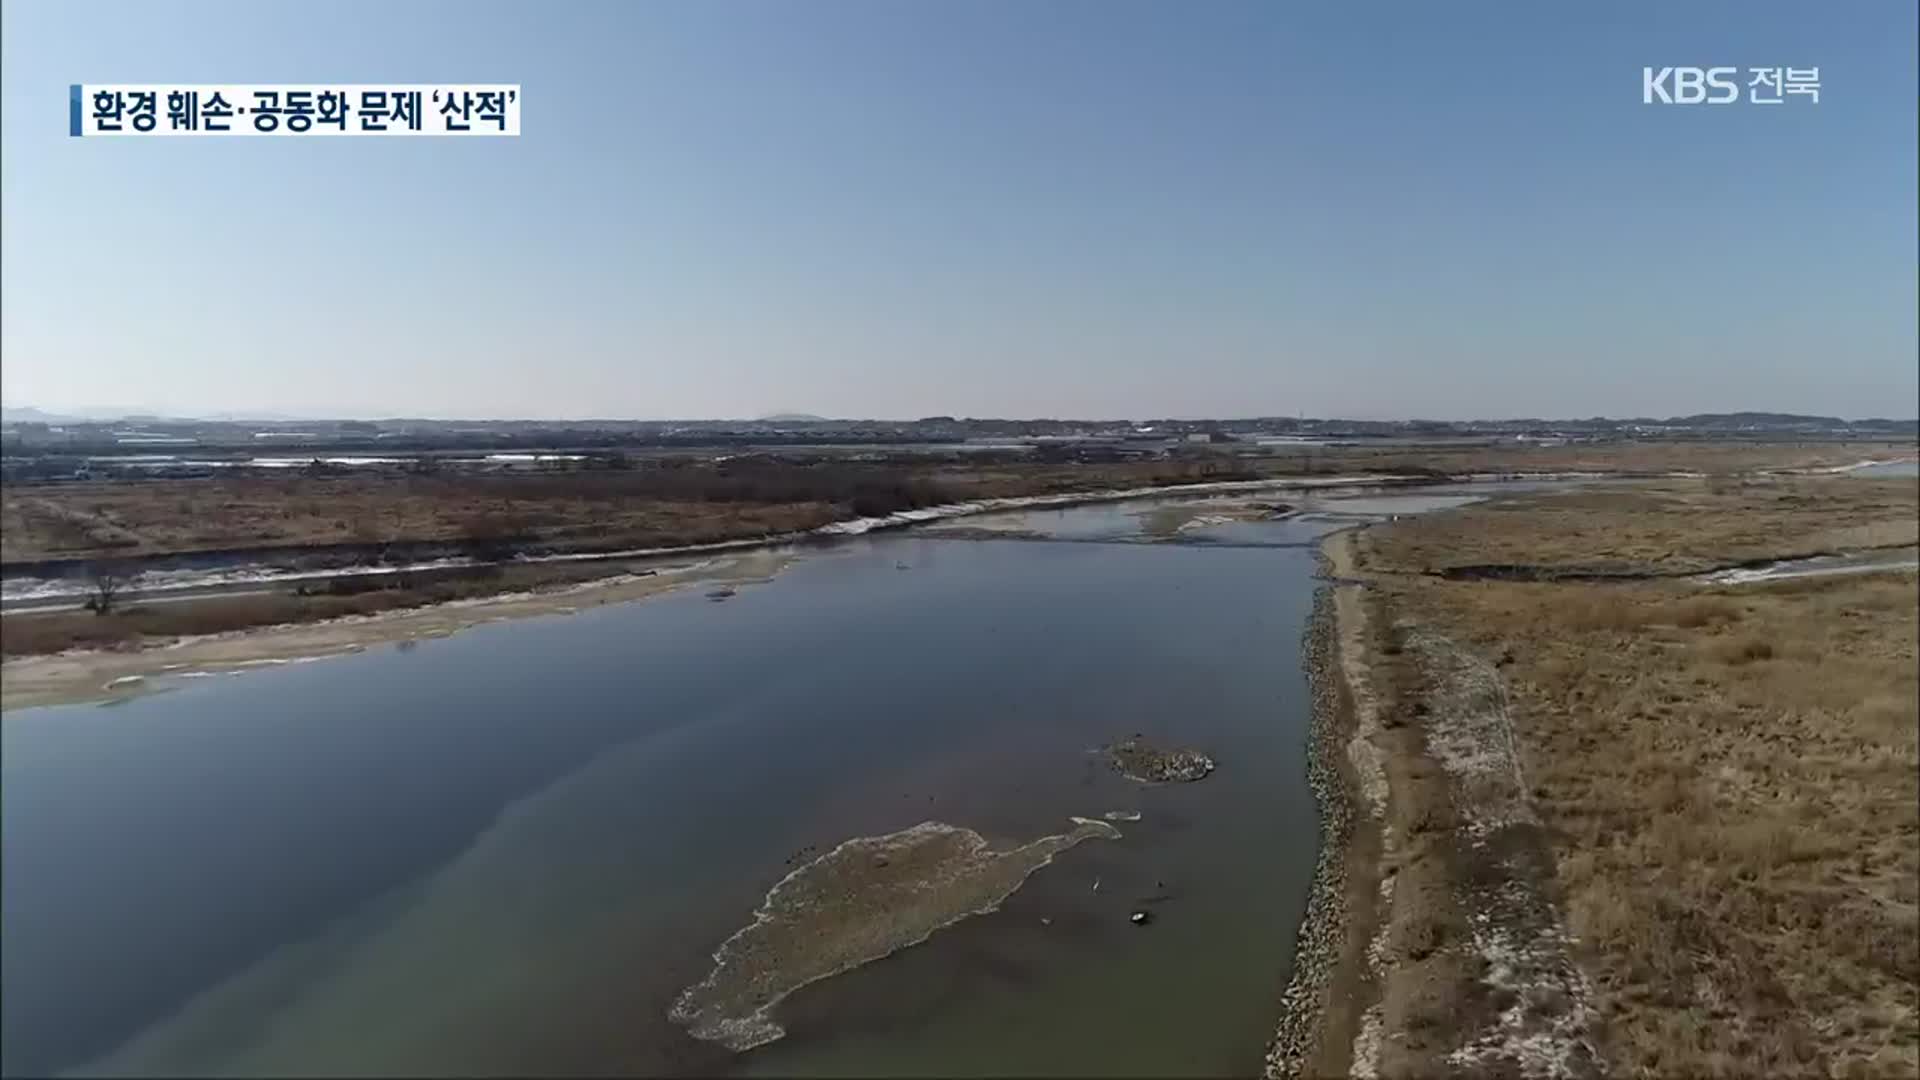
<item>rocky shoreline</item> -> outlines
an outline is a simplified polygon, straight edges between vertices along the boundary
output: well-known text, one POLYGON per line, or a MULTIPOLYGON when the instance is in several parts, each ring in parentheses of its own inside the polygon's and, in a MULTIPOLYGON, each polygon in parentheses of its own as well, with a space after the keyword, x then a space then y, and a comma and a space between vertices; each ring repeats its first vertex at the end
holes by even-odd
POLYGON ((1295 965, 1265 1064, 1265 1076, 1418 1074, 1457 1070, 1533 1076, 1589 1076, 1598 1071, 1591 989, 1573 957, 1564 915, 1553 900, 1553 864, 1521 770, 1504 683, 1496 665, 1413 618, 1399 593, 1373 597, 1357 569, 1359 532, 1328 535, 1319 551, 1323 578, 1302 645, 1312 701, 1307 777, 1322 814, 1322 844, 1297 942, 1295 965), (1393 617, 1390 640, 1368 632, 1375 619, 1393 617), (1414 840, 1398 834, 1394 821, 1409 821, 1414 840), (1404 707, 1399 722, 1382 719, 1404 707))
MULTIPOLYGON (((1298 1078, 1321 1051, 1325 1008, 1347 936, 1346 896, 1348 851, 1354 820, 1355 795, 1339 764, 1345 735, 1339 704, 1339 667, 1333 585, 1318 588, 1302 645, 1312 705, 1307 763, 1308 784, 1321 811, 1321 842, 1307 907, 1298 933, 1292 976, 1283 994, 1275 1034, 1266 1056, 1264 1074, 1268 1078, 1298 1078)), ((1317 555, 1323 577, 1333 569, 1323 549, 1317 555)))

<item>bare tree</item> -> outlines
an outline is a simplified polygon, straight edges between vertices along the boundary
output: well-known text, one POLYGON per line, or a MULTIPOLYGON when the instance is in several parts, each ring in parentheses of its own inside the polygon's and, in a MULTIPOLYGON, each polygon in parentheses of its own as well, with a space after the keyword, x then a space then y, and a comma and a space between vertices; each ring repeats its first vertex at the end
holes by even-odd
POLYGON ((108 565, 94 565, 89 573, 90 595, 84 606, 98 615, 108 614, 114 607, 121 592, 133 583, 135 576, 108 565))

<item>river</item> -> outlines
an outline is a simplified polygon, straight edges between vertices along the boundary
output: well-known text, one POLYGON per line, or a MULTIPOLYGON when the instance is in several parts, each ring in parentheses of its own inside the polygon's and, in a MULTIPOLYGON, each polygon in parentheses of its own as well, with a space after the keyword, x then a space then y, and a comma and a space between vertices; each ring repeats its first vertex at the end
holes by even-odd
MULTIPOLYGON (((5 1073, 612 1073, 1238 1075, 1257 1072, 1285 984, 1318 844, 1317 811, 1303 779, 1308 706, 1298 647, 1314 588, 1312 540, 1345 518, 1328 514, 1184 530, 1182 543, 1142 543, 1136 515, 1112 505, 1028 513, 1016 525, 1054 541, 871 535, 809 553, 780 575, 717 603, 699 589, 232 678, 201 678, 119 704, 10 711, 2 723, 5 1073), (1139 812, 1115 840, 1093 839, 1063 852, 1002 904, 884 959, 805 987, 776 1008, 787 1037, 739 1055, 689 1036, 666 1018, 675 996, 710 970, 712 954, 788 870, 840 842, 936 819, 1015 845, 1111 810, 1139 812), (1211 753, 1220 769, 1194 785, 1144 786, 1109 771, 1092 749, 1134 733, 1211 753)), ((1366 513, 1394 513, 1394 498, 1375 497, 1366 513)))

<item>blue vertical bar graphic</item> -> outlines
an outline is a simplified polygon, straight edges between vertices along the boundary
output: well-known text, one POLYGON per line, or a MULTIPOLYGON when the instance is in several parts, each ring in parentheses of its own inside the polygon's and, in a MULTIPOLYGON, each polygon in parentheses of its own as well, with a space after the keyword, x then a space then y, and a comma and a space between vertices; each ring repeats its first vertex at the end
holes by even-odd
POLYGON ((82 137, 82 88, 80 84, 70 84, 70 137, 82 137))

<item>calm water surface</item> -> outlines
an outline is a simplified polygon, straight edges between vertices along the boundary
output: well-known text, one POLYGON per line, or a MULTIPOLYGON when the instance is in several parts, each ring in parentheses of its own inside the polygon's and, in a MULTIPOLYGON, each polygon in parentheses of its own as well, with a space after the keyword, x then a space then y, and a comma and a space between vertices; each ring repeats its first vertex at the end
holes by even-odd
MULTIPOLYGON (((717 604, 701 592, 471 630, 451 638, 237 677, 200 679, 126 704, 9 712, 0 726, 4 839, 4 1058, 6 1072, 906 1073, 1215 1075, 1256 1071, 1270 1035, 1314 861, 1318 825, 1302 762, 1308 710, 1297 645, 1311 601, 1312 550, 1297 545, 1327 526, 1294 521, 1231 526, 1232 545, 933 540, 904 535, 849 542, 717 604), (997 912, 969 919, 887 959, 803 989, 778 1008, 789 1037, 741 1056, 687 1038, 664 1014, 802 850, 941 819, 1013 844, 1115 808, 1142 812, 1119 841, 1086 841, 1040 871, 997 912), (1146 788, 1110 773, 1089 750, 1134 732, 1211 752, 1221 769, 1201 784, 1146 788), (1127 916, 1154 895, 1157 921, 1137 928, 1127 916)), ((1118 535, 1114 506, 1048 513, 1076 539, 1118 535)))

